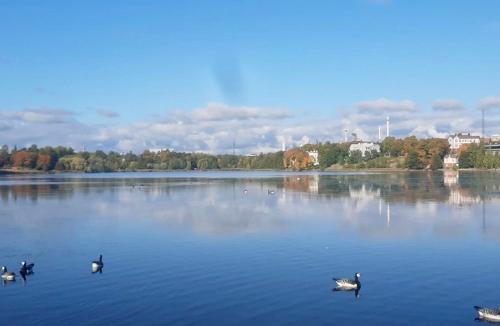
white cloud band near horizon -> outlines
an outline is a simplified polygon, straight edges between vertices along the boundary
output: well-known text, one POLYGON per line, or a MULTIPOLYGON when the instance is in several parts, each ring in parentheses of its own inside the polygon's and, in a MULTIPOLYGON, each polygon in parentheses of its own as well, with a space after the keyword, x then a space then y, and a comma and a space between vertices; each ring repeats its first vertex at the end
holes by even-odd
MULTIPOLYGON (((467 132, 481 134, 481 110, 467 109, 461 101, 453 99, 438 99, 432 102, 432 109, 423 110, 412 100, 393 100, 381 98, 374 100, 357 102, 347 109, 339 110, 332 118, 316 117, 312 114, 299 116, 284 108, 271 108, 239 106, 235 107, 219 103, 209 103, 204 107, 187 111, 169 111, 163 118, 123 125, 102 123, 96 124, 84 123, 79 120, 80 115, 71 110, 53 109, 46 108, 0 111, 0 143, 12 146, 24 147, 33 144, 41 146, 70 146, 79 151, 84 146, 90 150, 102 149, 123 152, 141 152, 146 149, 157 148, 169 148, 178 151, 216 153, 232 153, 234 141, 237 154, 245 154, 276 151, 281 149, 283 141, 288 148, 309 143, 330 141, 337 142, 343 140, 343 130, 348 129, 348 135, 355 133, 358 138, 365 140, 377 140, 379 125, 385 136, 385 117, 390 115, 391 135, 402 137, 413 135, 421 138, 434 137, 444 137, 453 132, 467 132)), ((500 134, 500 97, 490 97, 480 99, 477 108, 489 109, 486 121, 487 134, 500 134)), ((119 112, 101 109, 95 112, 106 119, 119 118, 119 112)))

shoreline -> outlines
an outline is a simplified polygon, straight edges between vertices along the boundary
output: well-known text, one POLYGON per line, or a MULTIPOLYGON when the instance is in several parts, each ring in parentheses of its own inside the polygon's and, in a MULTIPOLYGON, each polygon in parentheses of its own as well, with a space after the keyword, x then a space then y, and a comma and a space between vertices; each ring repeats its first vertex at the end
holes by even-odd
POLYGON ((414 170, 403 168, 365 168, 361 169, 347 168, 327 168, 323 170, 316 169, 310 170, 271 169, 218 169, 196 170, 156 170, 152 169, 136 170, 127 170, 95 172, 75 171, 58 171, 54 170, 46 171, 27 169, 0 169, 0 176, 5 175, 29 175, 56 174, 79 173, 83 174, 88 173, 100 174, 101 173, 145 173, 149 172, 154 173, 165 172, 163 173, 182 172, 263 172, 332 172, 365 172, 396 173, 419 172, 425 173, 432 172, 500 172, 500 169, 479 169, 475 168, 461 169, 454 169, 422 170, 414 170))

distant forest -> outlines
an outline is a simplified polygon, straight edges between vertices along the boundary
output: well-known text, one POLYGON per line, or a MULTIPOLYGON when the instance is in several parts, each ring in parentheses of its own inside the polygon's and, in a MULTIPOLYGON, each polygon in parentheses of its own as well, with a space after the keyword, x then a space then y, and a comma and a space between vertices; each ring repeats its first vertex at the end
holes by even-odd
POLYGON ((166 150, 158 152, 152 152, 146 149, 142 154, 128 153, 123 154, 112 151, 106 152, 98 150, 94 152, 75 152, 72 148, 60 146, 54 147, 49 146, 40 148, 35 145, 21 149, 13 148, 10 152, 8 147, 4 145, 0 150, 0 168, 7 169, 11 168, 47 171, 109 172, 120 171, 159 170, 192 170, 231 169, 283 169, 283 152, 279 152, 254 156, 224 155, 212 155, 200 153, 183 153, 166 150))
MULTIPOLYGON (((162 171, 177 170, 253 169, 291 169, 295 170, 324 169, 329 167, 361 169, 368 168, 406 168, 414 170, 423 169, 439 169, 443 167, 443 158, 449 151, 448 140, 439 138, 419 139, 413 136, 402 139, 387 136, 381 144, 381 152, 362 153, 358 151, 349 152, 349 143, 328 143, 310 144, 284 151, 249 156, 224 154, 214 155, 199 153, 185 153, 166 150, 157 152, 146 150, 141 154, 97 151, 93 152, 75 152, 71 147, 39 147, 35 145, 19 149, 15 147, 11 149, 5 145, 0 148, 0 169, 51 171, 99 172, 154 170, 162 171), (319 162, 313 162, 306 151, 319 151, 319 162)), ((461 168, 500 168, 500 157, 487 153, 481 145, 472 145, 461 148, 459 155, 459 164, 461 168)))

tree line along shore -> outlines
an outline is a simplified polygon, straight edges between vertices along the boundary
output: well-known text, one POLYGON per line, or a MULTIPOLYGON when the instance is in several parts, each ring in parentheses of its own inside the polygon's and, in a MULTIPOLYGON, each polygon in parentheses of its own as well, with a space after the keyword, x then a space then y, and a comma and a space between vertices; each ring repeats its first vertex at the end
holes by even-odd
MULTIPOLYGON (((53 147, 49 146, 39 147, 35 145, 25 148, 10 148, 5 145, 0 148, 0 170, 7 172, 48 172, 52 171, 91 172, 137 171, 146 170, 162 171, 179 170, 229 170, 233 169, 252 170, 264 169, 281 170, 370 169, 386 169, 435 170, 443 168, 443 159, 451 151, 447 140, 439 138, 419 139, 413 136, 402 139, 387 137, 381 142, 380 152, 372 151, 363 154, 359 151, 349 151, 350 143, 327 143, 309 144, 284 151, 254 155, 242 155, 194 153, 177 152, 168 150, 154 151, 145 150, 142 154, 130 153, 105 152, 100 150, 92 152, 77 152, 69 147, 59 146, 53 147), (317 151, 319 160, 313 161, 308 152, 317 151)), ((500 169, 500 157, 486 151, 481 144, 462 145, 457 154, 460 168, 500 169)))

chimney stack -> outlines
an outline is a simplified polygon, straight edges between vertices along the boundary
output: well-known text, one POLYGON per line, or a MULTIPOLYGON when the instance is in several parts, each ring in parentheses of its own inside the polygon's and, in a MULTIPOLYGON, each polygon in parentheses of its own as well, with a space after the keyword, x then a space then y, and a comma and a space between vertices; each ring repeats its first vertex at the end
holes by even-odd
POLYGON ((389 126, 390 122, 390 119, 387 115, 386 120, 386 137, 389 137, 390 131, 389 126))

